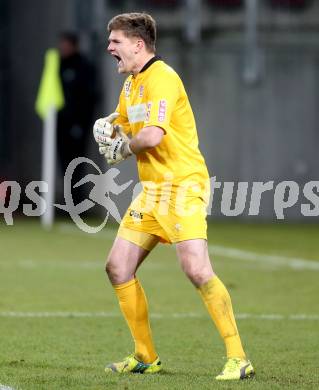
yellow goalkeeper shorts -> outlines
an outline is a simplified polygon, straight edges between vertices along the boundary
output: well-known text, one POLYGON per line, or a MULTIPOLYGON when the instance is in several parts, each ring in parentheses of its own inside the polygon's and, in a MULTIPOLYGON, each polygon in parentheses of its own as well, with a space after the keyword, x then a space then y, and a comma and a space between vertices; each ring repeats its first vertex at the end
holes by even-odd
POLYGON ((149 201, 145 192, 142 192, 131 204, 123 218, 117 235, 145 249, 150 251, 159 241, 165 243, 173 243, 193 239, 207 239, 206 203, 202 197, 189 196, 182 199, 177 199, 173 194, 169 200, 161 201, 149 201))

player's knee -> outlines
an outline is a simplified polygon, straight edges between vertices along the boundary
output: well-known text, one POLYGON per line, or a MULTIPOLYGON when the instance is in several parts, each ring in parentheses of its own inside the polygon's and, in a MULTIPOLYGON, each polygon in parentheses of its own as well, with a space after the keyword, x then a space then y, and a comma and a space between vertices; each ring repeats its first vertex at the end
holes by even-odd
POLYGON ((115 259, 110 256, 109 256, 106 263, 105 268, 106 273, 111 282, 115 281, 119 278, 120 274, 120 270, 117 264, 116 263, 115 259))
POLYGON ((205 283, 207 278, 206 273, 201 270, 195 267, 196 268, 193 268, 185 270, 185 272, 187 276, 194 285, 199 286, 205 283))
POLYGON ((108 276, 110 276, 112 274, 113 270, 112 268, 113 268, 110 262, 109 261, 108 259, 105 265, 105 271, 108 276))
POLYGON ((121 282, 121 273, 118 267, 114 266, 115 265, 107 261, 105 268, 108 278, 113 285, 120 284, 121 282))
POLYGON ((132 278, 131 275, 129 275, 127 270, 113 257, 109 257, 107 260, 105 267, 105 270, 109 279, 113 285, 117 285, 119 284, 124 283, 132 278))
POLYGON ((197 287, 204 284, 213 276, 213 272, 211 268, 199 265, 194 261, 195 262, 190 262, 182 264, 182 268, 184 272, 191 282, 197 287))

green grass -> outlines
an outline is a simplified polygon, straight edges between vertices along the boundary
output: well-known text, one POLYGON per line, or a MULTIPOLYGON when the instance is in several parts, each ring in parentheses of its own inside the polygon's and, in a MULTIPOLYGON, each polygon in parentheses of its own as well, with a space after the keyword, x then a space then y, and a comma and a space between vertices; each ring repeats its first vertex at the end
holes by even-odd
MULTIPOLYGON (((95 236, 84 234, 73 225, 59 222, 51 232, 43 231, 37 221, 16 220, 13 227, 0 225, 0 384, 23 390, 106 389, 235 389, 240 388, 263 389, 319 389, 319 308, 318 301, 319 291, 319 270, 293 269, 286 265, 232 259, 220 256, 213 257, 214 268, 230 290, 236 314, 248 313, 255 316, 238 319, 238 325, 247 352, 258 372, 255 379, 238 383, 216 383, 214 378, 224 363, 224 347, 195 290, 186 279, 178 267, 173 247, 161 245, 156 248, 139 272, 139 276, 147 293, 152 317, 152 327, 156 345, 164 365, 163 372, 155 376, 131 375, 106 375, 103 371, 104 364, 132 352, 133 346, 125 323, 121 316, 111 286, 107 283, 103 270, 105 257, 116 231, 110 226, 95 236), (32 313, 55 312, 70 313, 69 317, 8 317, 5 312, 28 312, 32 313), (80 312, 94 313, 109 312, 111 317, 74 317, 70 314, 80 312), (313 319, 291 319, 294 314, 314 315, 313 319), (261 314, 277 314, 282 316, 277 319, 262 319, 261 314)), ((244 224, 232 222, 217 222, 209 226, 209 243, 264 254, 271 254, 319 261, 319 225, 259 224, 244 224)))

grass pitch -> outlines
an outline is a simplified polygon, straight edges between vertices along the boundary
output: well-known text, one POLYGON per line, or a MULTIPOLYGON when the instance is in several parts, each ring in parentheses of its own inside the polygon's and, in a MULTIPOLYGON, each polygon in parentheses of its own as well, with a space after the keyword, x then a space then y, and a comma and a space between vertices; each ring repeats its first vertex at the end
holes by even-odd
POLYGON ((196 291, 186 279, 178 267, 173 246, 161 245, 156 248, 139 271, 139 275, 148 296, 154 339, 164 366, 163 372, 154 376, 105 374, 103 368, 106 363, 117 360, 132 352, 133 346, 125 323, 120 314, 113 292, 104 275, 104 259, 115 234, 115 227, 110 226, 94 236, 83 233, 70 223, 58 222, 51 232, 43 231, 37 221, 17 220, 14 227, 0 225, 0 387, 6 385, 16 390, 113 389, 234 389, 246 387, 253 389, 319 389, 319 304, 319 225, 214 223, 209 226, 209 241, 215 270, 227 286, 231 294, 241 336, 247 352, 257 372, 255 379, 238 383, 218 383, 213 379, 225 362, 223 344, 196 291))

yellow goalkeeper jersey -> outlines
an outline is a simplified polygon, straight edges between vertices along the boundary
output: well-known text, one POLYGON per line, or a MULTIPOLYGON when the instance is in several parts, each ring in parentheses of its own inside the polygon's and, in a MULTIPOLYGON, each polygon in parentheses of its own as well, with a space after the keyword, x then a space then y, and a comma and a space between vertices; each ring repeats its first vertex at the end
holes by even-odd
POLYGON ((193 182, 200 186, 204 191, 209 176, 204 159, 198 147, 198 139, 195 119, 183 84, 177 73, 157 56, 150 60, 136 76, 130 75, 126 80, 121 92, 117 109, 120 115, 115 122, 122 125, 126 133, 131 133, 133 137, 143 128, 149 126, 156 126, 162 128, 165 133, 160 144, 152 149, 137 155, 137 161, 139 177, 142 182, 152 182, 157 186, 164 182, 171 182, 171 191, 175 193, 181 184, 193 182))

